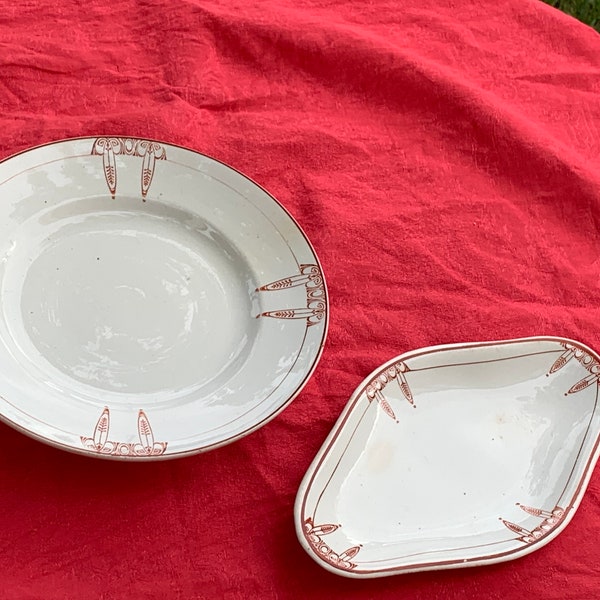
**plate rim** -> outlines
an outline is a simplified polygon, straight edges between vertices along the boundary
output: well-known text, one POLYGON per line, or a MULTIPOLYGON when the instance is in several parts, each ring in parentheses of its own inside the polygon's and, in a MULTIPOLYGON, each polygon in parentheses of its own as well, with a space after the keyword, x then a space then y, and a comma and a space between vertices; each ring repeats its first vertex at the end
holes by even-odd
POLYGON ((303 522, 305 501, 319 467, 334 445, 338 436, 344 427, 344 422, 354 408, 356 402, 365 390, 367 383, 389 367, 401 360, 406 360, 416 356, 454 349, 466 349, 544 341, 571 344, 587 352, 600 364, 600 354, 583 342, 562 336, 537 335, 533 336, 486 341, 440 344, 425 346, 402 353, 377 366, 358 384, 333 425, 305 473, 298 489, 294 505, 294 524, 297 538, 301 546, 318 565, 330 572, 340 576, 355 579, 368 579, 420 572, 466 568, 502 563, 517 559, 540 549, 558 536, 567 526, 574 516, 582 501, 597 462, 600 458, 600 430, 596 432, 591 451, 584 457, 585 463, 584 471, 575 484, 576 488, 571 501, 557 526, 542 538, 521 548, 507 551, 500 556, 478 557, 401 566, 400 562, 395 566, 382 569, 372 569, 359 572, 335 566, 318 554, 307 541, 303 522))
POLYGON ((111 461, 134 462, 151 462, 171 460, 205 453, 233 443, 251 434, 266 425, 284 411, 299 395, 312 377, 322 357, 329 330, 330 318, 330 304, 326 277, 321 262, 313 244, 304 230, 297 220, 285 206, 272 194, 252 178, 229 164, 211 155, 180 144, 151 137, 132 135, 99 133, 57 139, 28 147, 0 158, 0 165, 26 154, 40 149, 71 142, 92 141, 102 138, 119 138, 150 142, 165 145, 209 159, 229 169, 263 192, 269 200, 275 203, 301 235, 313 257, 322 279, 325 307, 322 333, 318 348, 309 368, 300 382, 283 403, 258 422, 236 434, 218 442, 183 451, 146 456, 102 454, 83 447, 77 447, 48 438, 43 435, 29 429, 7 417, 0 407, 0 421, 13 429, 38 442, 77 455, 111 461))

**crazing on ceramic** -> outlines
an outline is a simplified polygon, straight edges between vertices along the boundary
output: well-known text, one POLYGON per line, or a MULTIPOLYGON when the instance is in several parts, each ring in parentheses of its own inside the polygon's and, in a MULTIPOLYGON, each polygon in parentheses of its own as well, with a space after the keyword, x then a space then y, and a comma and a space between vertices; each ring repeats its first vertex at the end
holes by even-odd
POLYGON ((326 287, 320 265, 308 239, 290 215, 259 186, 226 165, 196 152, 157 141, 119 137, 71 139, 35 148, 0 162, 0 300, 0 417, 23 432, 64 449, 96 456, 132 460, 169 458, 207 450, 246 435, 274 417, 297 395, 313 372, 322 351, 328 324, 326 287))
POLYGON ((599 454, 600 412, 598 405, 600 359, 592 350, 577 342, 561 338, 543 337, 490 343, 442 346, 411 352, 384 364, 358 387, 305 476, 298 494, 294 512, 299 542, 320 565, 336 573, 352 577, 374 577, 433 569, 466 567, 513 559, 538 549, 562 531, 572 517, 582 497, 599 454))

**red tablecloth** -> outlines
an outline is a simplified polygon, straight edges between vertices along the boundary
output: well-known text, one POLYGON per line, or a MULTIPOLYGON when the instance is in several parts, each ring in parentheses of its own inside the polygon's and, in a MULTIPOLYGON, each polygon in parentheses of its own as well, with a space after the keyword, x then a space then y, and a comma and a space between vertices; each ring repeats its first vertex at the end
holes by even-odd
POLYGON ((597 470, 573 522, 551 544, 519 560, 489 567, 353 581, 330 574, 315 564, 298 544, 293 527, 293 501, 302 476, 356 385, 379 364, 402 352, 427 345, 548 334, 568 336, 600 350, 600 36, 590 28, 535 0, 501 0, 484 4, 461 0, 445 3, 432 0, 390 1, 266 0, 258 2, 124 0, 120 2, 4 0, 0 12, 0 157, 57 138, 102 134, 150 137, 185 145, 230 163, 270 190, 300 222, 315 245, 327 277, 331 300, 331 326, 322 362, 304 391, 276 420, 240 442, 207 454, 164 463, 134 464, 98 461, 49 448, 0 425, 0 595, 1 599, 276 598, 309 597, 444 599, 597 598, 600 592, 600 474, 597 470))

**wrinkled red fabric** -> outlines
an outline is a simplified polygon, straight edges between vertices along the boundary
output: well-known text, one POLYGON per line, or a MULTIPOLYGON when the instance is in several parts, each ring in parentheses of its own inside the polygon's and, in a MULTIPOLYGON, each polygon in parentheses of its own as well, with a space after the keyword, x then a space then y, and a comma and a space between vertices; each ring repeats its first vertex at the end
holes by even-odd
POLYGON ((295 216, 315 245, 327 278, 331 301, 331 328, 321 363, 303 392, 278 418, 245 439, 207 454, 161 463, 134 464, 99 461, 50 448, 2 425, 0 429, 0 595, 3 599, 274 598, 546 599, 597 598, 600 593, 600 475, 596 470, 573 522, 550 544, 524 558, 493 566, 355 581, 330 574, 315 563, 296 542, 292 507, 301 478, 355 387, 379 364, 405 351, 434 344, 545 335, 569 336, 600 350, 600 37, 594 30, 535 0, 501 0, 484 4, 467 1, 262 0, 255 2, 204 0, 4 1, 0 13, 0 157, 64 137, 101 134, 149 137, 187 146, 231 164, 271 191, 295 216))

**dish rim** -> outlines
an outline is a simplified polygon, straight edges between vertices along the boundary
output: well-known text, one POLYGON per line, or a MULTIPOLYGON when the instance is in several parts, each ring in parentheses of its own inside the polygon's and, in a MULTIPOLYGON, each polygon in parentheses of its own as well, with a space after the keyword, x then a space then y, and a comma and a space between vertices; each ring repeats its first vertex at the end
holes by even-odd
POLYGON ((316 553, 307 541, 304 529, 304 511, 306 499, 318 471, 344 428, 345 422, 365 389, 368 382, 394 364, 401 360, 406 360, 420 355, 455 349, 471 349, 531 342, 552 342, 571 344, 585 351, 600 364, 600 354, 582 342, 567 337, 541 335, 490 341, 440 344, 418 348, 393 357, 370 372, 356 387, 309 466, 299 486, 294 505, 294 523, 297 537, 302 547, 316 563, 331 573, 354 579, 367 579, 419 572, 465 568, 502 563, 517 559, 538 550, 554 539, 567 527, 580 505, 596 465, 600 457, 600 429, 596 432, 592 450, 585 458, 585 467, 582 475, 576 483, 576 490, 558 525, 542 538, 524 546, 486 557, 479 556, 470 558, 414 564, 402 566, 400 562, 395 566, 383 569, 358 572, 335 566, 316 553))
POLYGON ((187 450, 150 456, 100 454, 84 447, 79 448, 48 438, 13 421, 0 409, 0 422, 36 441, 70 453, 99 459, 129 462, 150 462, 171 460, 204 453, 233 443, 251 434, 266 425, 284 411, 299 395, 312 377, 321 359, 329 331, 330 307, 327 281, 318 255, 312 243, 303 228, 287 208, 265 188, 250 177, 231 165, 211 155, 180 144, 146 136, 98 133, 57 139, 25 148, 0 159, 0 165, 33 151, 61 144, 88 140, 92 142, 99 138, 121 138, 151 142, 179 149, 211 160, 229 169, 263 192, 269 200, 275 203, 290 220, 291 224, 296 227, 309 249, 320 272, 323 284, 325 310, 323 322, 323 330, 318 348, 310 366, 302 380, 284 402, 260 421, 238 433, 218 442, 187 450))

